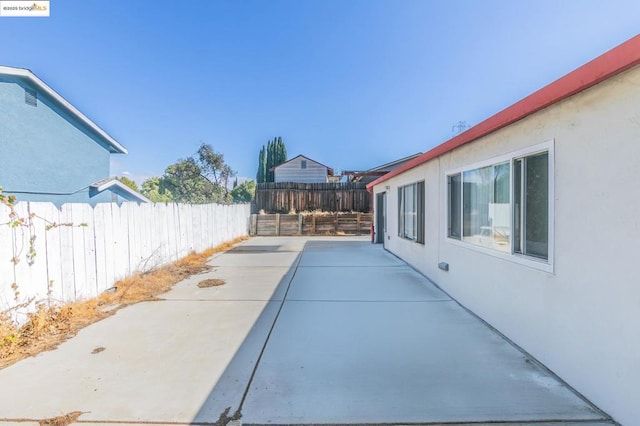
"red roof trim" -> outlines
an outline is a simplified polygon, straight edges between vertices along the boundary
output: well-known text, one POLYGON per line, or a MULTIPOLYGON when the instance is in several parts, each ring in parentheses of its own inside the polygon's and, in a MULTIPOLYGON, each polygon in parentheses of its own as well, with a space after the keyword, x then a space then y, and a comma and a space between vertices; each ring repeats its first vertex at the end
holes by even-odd
POLYGON ((372 192, 373 187, 391 178, 440 156, 461 146, 474 141, 493 132, 509 125, 551 105, 569 97, 640 64, 640 34, 632 38, 523 99, 462 133, 368 184, 367 189, 372 192))

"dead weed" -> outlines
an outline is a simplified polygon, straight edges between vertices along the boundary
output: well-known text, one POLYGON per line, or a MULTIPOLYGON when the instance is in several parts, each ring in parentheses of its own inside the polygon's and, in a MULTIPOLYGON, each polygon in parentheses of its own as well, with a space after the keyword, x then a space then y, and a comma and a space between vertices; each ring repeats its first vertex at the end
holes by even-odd
POLYGON ((226 282, 221 279, 215 278, 213 279, 206 279, 201 281, 196 285, 200 288, 206 288, 224 285, 226 282))
POLYGON ((66 426, 71 424, 75 422, 83 413, 79 411, 75 411, 65 415, 47 419, 40 420, 39 423, 40 426, 66 426))
POLYGON ((0 314, 0 370, 20 360, 57 347, 61 343, 76 334, 82 328, 113 314, 121 307, 145 301, 157 300, 157 296, 169 290, 175 284, 192 275, 201 273, 211 268, 206 262, 213 254, 228 250, 236 244, 246 239, 245 236, 199 253, 193 253, 172 264, 144 273, 137 273, 116 283, 114 291, 106 292, 95 298, 87 300, 74 302, 61 306, 40 304, 35 312, 29 314, 26 322, 19 328, 7 315, 0 314))

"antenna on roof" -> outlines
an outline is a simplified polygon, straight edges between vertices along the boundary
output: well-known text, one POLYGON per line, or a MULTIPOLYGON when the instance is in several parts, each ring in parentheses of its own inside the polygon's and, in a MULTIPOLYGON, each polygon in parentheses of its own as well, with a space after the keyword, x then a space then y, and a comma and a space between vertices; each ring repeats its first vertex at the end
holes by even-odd
POLYGON ((457 135, 463 132, 469 128, 470 128, 466 121, 459 121, 454 125, 452 127, 452 132, 453 132, 457 135))

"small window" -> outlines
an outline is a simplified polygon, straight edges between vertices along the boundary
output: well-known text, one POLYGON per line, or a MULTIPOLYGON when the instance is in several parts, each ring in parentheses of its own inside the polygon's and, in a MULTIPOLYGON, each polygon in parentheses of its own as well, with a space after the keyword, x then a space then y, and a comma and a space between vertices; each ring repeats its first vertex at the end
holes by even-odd
POLYGON ((398 233, 400 237, 415 241, 424 244, 424 231, 425 211, 424 182, 419 182, 404 186, 398 188, 398 233))
POLYGON ((37 107, 37 92, 34 90, 29 89, 25 89, 25 103, 28 105, 32 106, 37 107))
POLYGON ((307 161, 305 160, 301 160, 301 169, 306 169, 307 167, 307 161))
POLYGON ((462 184, 461 175, 459 172, 458 174, 452 175, 448 177, 448 194, 449 198, 448 209, 448 237, 460 240, 461 238, 461 224, 462 198, 462 184))

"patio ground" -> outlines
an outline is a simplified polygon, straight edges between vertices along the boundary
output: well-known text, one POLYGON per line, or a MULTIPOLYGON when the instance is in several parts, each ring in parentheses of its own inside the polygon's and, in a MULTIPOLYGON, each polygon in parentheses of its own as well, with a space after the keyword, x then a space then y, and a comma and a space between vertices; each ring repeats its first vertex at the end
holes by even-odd
POLYGON ((231 251, 211 258, 212 271, 184 280, 159 301, 139 304, 119 311, 116 315, 89 327, 56 350, 23 361, 0 372, 3 394, 0 400, 0 422, 27 424, 73 412, 82 412, 78 421, 87 424, 226 424, 237 414, 235 423, 250 424, 475 424, 498 422, 505 424, 614 424, 605 414, 587 402, 530 356, 522 352, 400 260, 364 238, 332 237, 322 238, 252 238, 231 251), (196 284, 207 278, 220 278, 227 283, 221 287, 199 288, 196 284))

